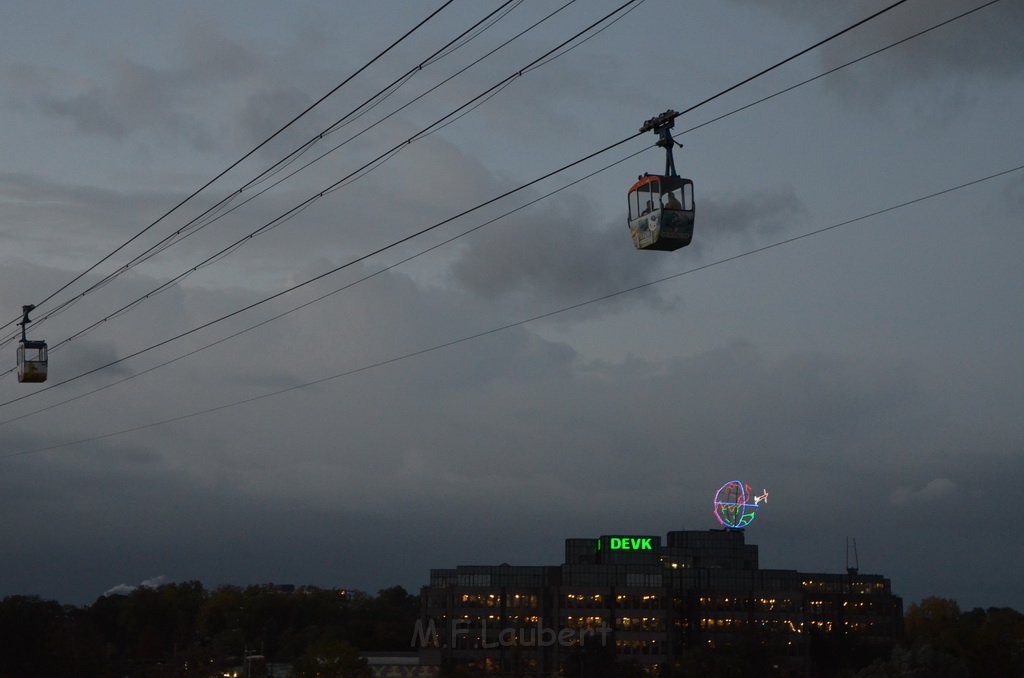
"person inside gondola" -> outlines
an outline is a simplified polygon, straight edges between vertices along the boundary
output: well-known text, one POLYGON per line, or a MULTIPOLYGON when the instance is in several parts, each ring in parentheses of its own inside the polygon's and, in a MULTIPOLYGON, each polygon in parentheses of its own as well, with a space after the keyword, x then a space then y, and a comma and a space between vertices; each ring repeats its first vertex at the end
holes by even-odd
POLYGON ((665 209, 676 210, 682 210, 682 205, 673 193, 670 192, 666 194, 665 209))
POLYGON ((653 200, 647 200, 645 208, 641 214, 642 215, 647 215, 653 211, 653 200))

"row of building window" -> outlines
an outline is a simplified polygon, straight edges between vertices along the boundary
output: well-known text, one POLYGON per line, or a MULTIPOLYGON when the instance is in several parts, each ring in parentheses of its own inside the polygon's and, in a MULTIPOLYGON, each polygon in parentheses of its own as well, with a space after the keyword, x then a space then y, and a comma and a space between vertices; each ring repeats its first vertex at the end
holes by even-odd
POLYGON ((801 633, 801 628, 789 620, 767 619, 756 619, 748 620, 732 618, 702 618, 699 623, 701 630, 708 631, 722 630, 727 631, 737 631, 745 629, 755 630, 759 633, 801 633))
POLYGON ((731 610, 778 611, 792 611, 796 609, 793 599, 784 597, 779 598, 763 596, 759 597, 727 596, 700 596, 699 601, 700 607, 704 609, 731 610))
POLYGON ((616 618, 616 629, 624 631, 640 631, 661 632, 665 631, 665 620, 654 617, 633 617, 625 616, 616 618))
MULTIPOLYGON (((799 610, 799 604, 791 598, 785 597, 770 597, 766 596, 756 597, 732 596, 700 596, 698 605, 703 609, 728 610, 763 612, 789 612, 799 610)), ((877 608, 875 601, 869 600, 844 600, 841 604, 843 608, 852 609, 860 613, 871 611, 877 608)), ((830 612, 836 607, 833 600, 812 599, 806 602, 810 613, 823 613, 830 612)))
MULTIPOLYGON (((653 594, 622 594, 612 595, 581 593, 565 593, 560 601, 562 609, 610 609, 665 610, 666 598, 653 594)), ((799 611, 799 602, 787 597, 699 596, 699 607, 704 610, 765 612, 781 612, 786 613, 799 611)), ((539 598, 537 594, 521 593, 491 594, 476 593, 457 596, 457 607, 465 608, 506 609, 539 609, 539 598)), ((845 600, 840 603, 847 615, 853 613, 859 615, 883 612, 875 600, 845 600)), ((806 602, 808 613, 812 615, 832 615, 839 601, 825 599, 812 599, 806 602)), ((438 608, 445 607, 444 596, 433 596, 429 602, 430 607, 438 608)), ((675 600, 675 607, 681 608, 682 600, 675 600)))
MULTIPOLYGON (((665 609, 665 598, 652 594, 618 594, 614 596, 601 594, 567 593, 561 598, 562 609, 615 609, 658 610, 665 609)), ((698 598, 699 607, 704 610, 790 613, 799 611, 799 604, 790 598, 729 596, 702 596, 698 598)), ((539 609, 539 600, 536 594, 515 593, 502 595, 498 594, 463 594, 458 597, 457 606, 462 608, 511 609, 539 609)), ((844 600, 841 604, 847 614, 855 613, 859 615, 881 612, 877 603, 870 600, 844 600)), ((812 599, 806 602, 807 612, 813 615, 831 615, 839 601, 812 599)), ((443 598, 430 600, 431 608, 445 607, 443 598)), ((681 607, 682 600, 677 600, 675 607, 681 607)))
POLYGON ((612 603, 618 609, 664 609, 664 598, 654 594, 623 594, 611 595, 580 593, 566 593, 562 598, 562 607, 567 608, 603 608, 610 607, 612 603))
POLYGON ((459 606, 467 608, 497 608, 504 607, 533 609, 538 607, 538 598, 536 594, 510 593, 504 594, 504 600, 502 594, 462 594, 458 600, 459 606))
POLYGON ((883 580, 869 581, 850 581, 840 575, 835 578, 823 579, 805 579, 800 583, 804 589, 818 591, 836 593, 852 593, 857 594, 888 593, 887 583, 883 580))
MULTIPOLYGON (((797 627, 806 624, 815 629, 832 630, 833 621, 828 620, 814 620, 795 622, 789 619, 767 618, 754 618, 750 619, 726 617, 701 617, 700 628, 728 627, 750 625, 765 627, 784 627, 794 632, 800 632, 797 627)), ((512 627, 534 626, 541 623, 541 617, 536 615, 462 615, 454 619, 459 628, 474 628, 488 626, 495 629, 499 626, 512 627)), ((644 631, 663 632, 665 628, 665 620, 657 617, 635 617, 623 616, 616 617, 615 629, 626 631, 644 631)), ((589 616, 567 616, 562 618, 560 627, 572 629, 601 628, 607 624, 603 616, 591 615, 589 616)), ((858 630, 869 628, 880 622, 876 619, 854 621, 846 620, 843 623, 845 627, 858 630)), ((676 625, 686 625, 682 620, 676 620, 676 625)))
MULTIPOLYGON (((761 630, 788 631, 794 633, 802 633, 805 626, 811 630, 831 632, 833 628, 833 622, 819 620, 795 623, 791 620, 768 619, 710 618, 700 618, 699 625, 702 630, 727 629, 735 629, 751 627, 756 627, 761 630)), ((848 621, 843 621, 843 627, 848 630, 861 632, 873 629, 878 622, 874 620, 848 621)))
POLYGON ((592 628, 599 628, 604 626, 605 622, 602 616, 589 615, 587 616, 569 616, 565 617, 563 625, 567 628, 577 629, 592 628))
POLYGON ((621 655, 645 655, 660 654, 663 652, 661 644, 657 640, 649 639, 641 640, 615 640, 616 652, 621 655))
POLYGON ((470 628, 479 627, 485 625, 494 628, 499 625, 512 627, 538 625, 542 619, 536 615, 506 615, 503 617, 497 614, 485 615, 464 614, 453 618, 459 628, 470 628))
MULTIPOLYGON (((541 617, 537 615, 496 615, 464 614, 453 618, 456 628, 465 629, 534 626, 541 623, 541 617)), ((646 631, 663 632, 665 628, 665 620, 657 617, 645 616, 618 616, 615 620, 615 629, 625 631, 646 631)), ((601 628, 606 625, 605 618, 600 615, 570 616, 562 617, 561 627, 572 629, 590 629, 601 628)))

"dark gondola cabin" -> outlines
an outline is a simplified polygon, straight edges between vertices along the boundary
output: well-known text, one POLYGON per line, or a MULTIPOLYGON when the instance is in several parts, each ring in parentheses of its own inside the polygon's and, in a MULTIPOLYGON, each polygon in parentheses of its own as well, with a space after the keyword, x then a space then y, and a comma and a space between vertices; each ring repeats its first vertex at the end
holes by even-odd
POLYGON ((45 382, 47 377, 47 342, 41 341, 23 340, 17 350, 18 374, 18 381, 24 383, 36 383, 45 382))
POLYGON ((677 176, 644 175, 629 189, 628 196, 629 208, 628 223, 634 246, 638 249, 672 251, 689 245, 693 237, 694 219, 693 182, 677 176))
POLYGON ((23 383, 36 383, 45 382, 47 377, 47 345, 45 341, 39 340, 28 340, 26 334, 26 329, 30 322, 29 313, 36 307, 33 305, 26 305, 22 306, 23 316, 22 320, 19 324, 21 328, 21 337, 17 351, 18 382, 23 383))

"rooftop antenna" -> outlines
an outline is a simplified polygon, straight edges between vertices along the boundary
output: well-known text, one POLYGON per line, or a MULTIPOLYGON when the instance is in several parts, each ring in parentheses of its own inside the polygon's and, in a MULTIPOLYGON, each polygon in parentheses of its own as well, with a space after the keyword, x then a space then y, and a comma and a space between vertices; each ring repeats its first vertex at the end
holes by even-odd
POLYGON ((848 536, 846 546, 846 567, 848 574, 852 576, 857 574, 859 569, 859 559, 857 550, 856 539, 848 536), (852 541, 853 560, 853 564, 851 567, 850 551, 851 553, 851 543, 852 541))

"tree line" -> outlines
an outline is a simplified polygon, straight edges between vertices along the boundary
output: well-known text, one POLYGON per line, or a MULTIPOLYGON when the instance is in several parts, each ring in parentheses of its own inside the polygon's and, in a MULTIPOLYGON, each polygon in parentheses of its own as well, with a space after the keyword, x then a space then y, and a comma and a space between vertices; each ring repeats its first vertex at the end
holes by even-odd
POLYGON ((905 641, 895 648, 890 657, 875 662, 855 674, 855 678, 953 678, 1024 677, 1024 614, 1010 608, 977 608, 963 612, 955 600, 937 597, 930 597, 908 607, 904 617, 905 641))
POLYGON ((685 651, 674 667, 673 676, 712 676, 716 678, 748 678, 753 675, 762 676, 829 678, 1024 678, 1024 614, 1010 608, 977 608, 963 612, 956 601, 939 597, 930 597, 908 606, 905 612, 903 638, 893 646, 868 645, 858 642, 857 636, 838 633, 811 635, 807 642, 807 655, 802 663, 786 667, 785 652, 752 638, 750 643, 735 645, 726 652, 695 648, 685 651))
MULTIPOLYGON (((419 599, 398 586, 379 591, 377 595, 312 587, 224 586, 207 591, 198 581, 137 588, 127 594, 105 595, 86 607, 65 605, 31 596, 10 596, 0 601, 0 675, 33 678, 76 676, 83 678, 184 678, 221 676, 244 664, 246 656, 261 655, 267 663, 291 665, 294 678, 340 676, 367 678, 370 674, 359 652, 409 649, 410 633, 419 615, 419 599)), ((885 657, 871 656, 837 642, 822 645, 809 657, 812 674, 845 678, 959 678, 1024 676, 1024 614, 1009 608, 961 610, 954 600, 932 597, 910 605, 904 614, 905 639, 885 657)), ((755 673, 786 675, 773 657, 762 656, 767 649, 758 644, 744 650, 687 652, 676 664, 672 675, 712 675, 718 678, 745 677, 755 673)), ((581 648, 566 665, 565 676, 628 676, 627 667, 599 649, 581 648)))
POLYGON ((105 595, 83 608, 27 596, 10 596, 0 601, 0 675, 27 678, 66 676, 109 678, 131 676, 162 678, 219 676, 245 663, 246 655, 262 655, 267 662, 290 664, 297 678, 323 663, 324 656, 346 665, 335 667, 336 672, 354 676, 369 675, 357 652, 409 647, 410 632, 419 614, 419 599, 398 586, 379 591, 377 595, 312 587, 224 586, 208 591, 198 581, 137 588, 124 595, 105 595))

